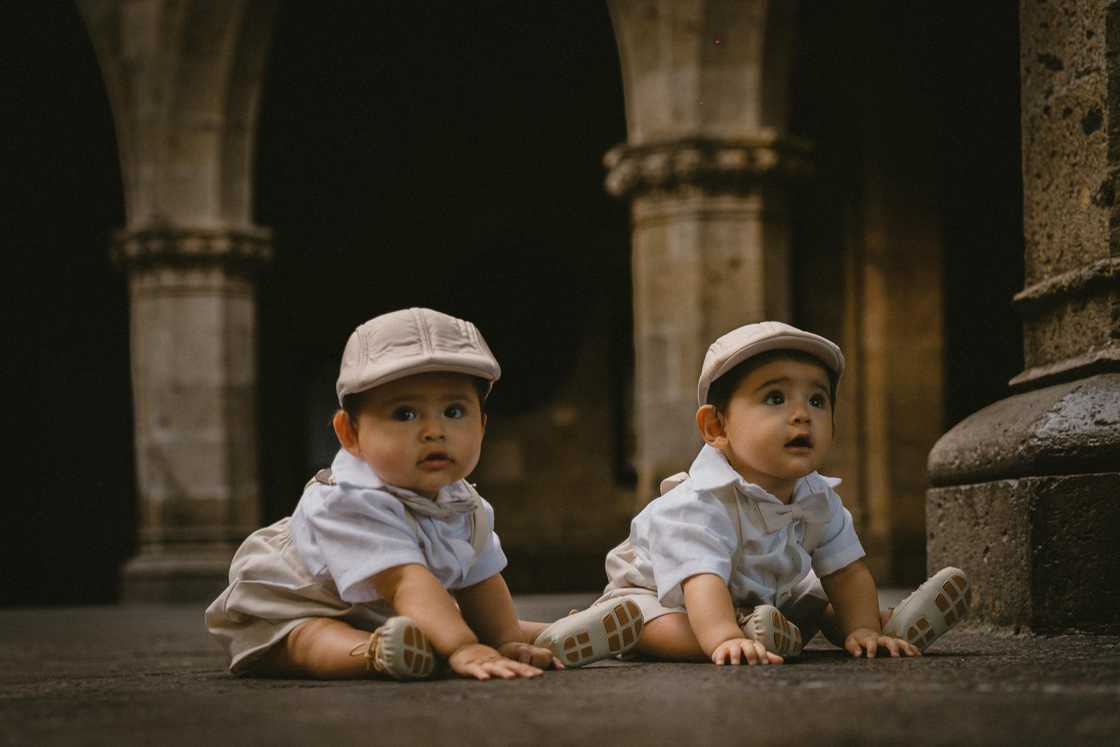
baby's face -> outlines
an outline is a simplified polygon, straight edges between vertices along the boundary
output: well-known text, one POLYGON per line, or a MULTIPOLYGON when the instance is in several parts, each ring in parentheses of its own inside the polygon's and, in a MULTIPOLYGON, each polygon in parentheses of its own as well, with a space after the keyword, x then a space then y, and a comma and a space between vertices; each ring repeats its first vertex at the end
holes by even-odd
POLYGON ((730 399, 724 421, 727 444, 723 451, 732 467, 750 482, 757 484, 784 501, 791 496, 795 481, 817 469, 831 448, 833 439, 833 404, 830 400, 829 379, 824 367, 801 361, 779 359, 759 367, 742 380, 730 399))
POLYGON ((472 379, 466 375, 438 372, 414 375, 376 387, 364 396, 357 424, 357 442, 350 452, 367 462, 383 480, 434 500, 440 488, 470 475, 479 460, 485 422, 478 394, 472 379))

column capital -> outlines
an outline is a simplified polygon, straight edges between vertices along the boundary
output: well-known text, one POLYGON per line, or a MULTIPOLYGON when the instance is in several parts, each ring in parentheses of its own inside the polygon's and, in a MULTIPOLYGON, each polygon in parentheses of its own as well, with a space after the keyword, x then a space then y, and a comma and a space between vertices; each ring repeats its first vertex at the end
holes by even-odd
POLYGON ((256 227, 232 229, 224 228, 188 228, 164 226, 118 231, 112 240, 111 255, 117 265, 129 271, 169 266, 186 268, 219 267, 243 274, 253 274, 272 259, 271 233, 269 229, 256 227))
POLYGON ((697 136, 634 145, 622 144, 611 149, 604 155, 604 163, 608 170, 605 185, 608 192, 617 197, 632 197, 649 193, 667 193, 690 187, 712 193, 746 193, 756 190, 764 182, 786 182, 806 177, 812 173, 811 144, 803 139, 770 131, 762 131, 750 137, 738 139, 726 139, 697 136))

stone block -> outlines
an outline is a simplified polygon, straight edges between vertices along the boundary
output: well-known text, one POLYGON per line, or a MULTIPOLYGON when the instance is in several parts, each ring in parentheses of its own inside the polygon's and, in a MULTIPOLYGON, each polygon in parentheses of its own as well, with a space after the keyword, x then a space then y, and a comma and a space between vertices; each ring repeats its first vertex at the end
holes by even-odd
POLYGON ((987 623, 1041 632, 1075 629, 1111 633, 1120 632, 1120 492, 1120 472, 1067 476, 1033 477, 930 489, 927 506, 927 544, 929 573, 950 564, 963 568, 972 578, 974 617, 987 623))

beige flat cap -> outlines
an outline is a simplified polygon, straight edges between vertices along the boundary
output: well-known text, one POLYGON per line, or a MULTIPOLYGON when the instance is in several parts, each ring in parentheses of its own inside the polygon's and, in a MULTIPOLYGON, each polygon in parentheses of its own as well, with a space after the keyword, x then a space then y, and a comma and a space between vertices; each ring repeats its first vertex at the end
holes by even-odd
POLYGON ((718 338, 709 348, 705 356, 698 384, 698 405, 706 404, 709 388, 714 381, 745 360, 765 352, 776 350, 797 350, 818 358, 822 364, 835 373, 838 381, 845 369, 845 360, 840 348, 828 339, 781 322, 765 321, 740 327, 718 338))
POLYGON ((351 335, 344 350, 336 389, 340 405, 345 395, 357 393, 411 375, 428 372, 453 372, 476 376, 492 383, 500 378, 500 366, 477 328, 473 323, 426 308, 409 308, 380 315, 357 327, 351 335))

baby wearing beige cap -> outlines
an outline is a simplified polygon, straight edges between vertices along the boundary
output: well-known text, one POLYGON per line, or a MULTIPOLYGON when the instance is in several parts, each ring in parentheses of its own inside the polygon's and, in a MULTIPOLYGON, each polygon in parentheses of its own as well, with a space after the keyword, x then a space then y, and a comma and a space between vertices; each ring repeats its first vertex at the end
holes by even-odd
MULTIPOLYGON (((633 519, 629 537, 607 554, 606 567, 609 582, 602 597, 590 610, 624 601, 639 610, 645 622, 635 651, 655 659, 710 660, 716 664, 776 664, 797 655, 819 627, 829 640, 855 656, 918 655, 968 613, 969 581, 959 568, 942 569, 893 610, 880 612, 875 583, 863 559, 864 553, 850 516, 834 488, 841 482, 816 472, 833 444, 836 390, 846 362, 838 346, 825 338, 779 322, 762 322, 737 328, 712 343, 699 376, 696 424, 705 443, 688 471, 664 480, 661 494, 633 519)), ((535 643, 552 648, 569 624, 563 619, 541 633, 535 643)))
MULTIPOLYGON (((478 464, 486 423, 485 401, 501 368, 474 324, 428 309, 411 308, 381 315, 356 328, 345 347, 336 388, 340 407, 331 422, 341 447, 331 466, 310 479, 293 515, 254 533, 243 543, 231 563, 229 587, 206 610, 207 629, 227 650, 231 672, 334 679, 381 675, 401 679, 426 679, 444 665, 457 675, 479 679, 539 676, 544 668, 561 665, 549 649, 530 644, 546 625, 518 620, 501 571, 507 562, 494 527, 494 510, 465 479, 478 464)), ((603 614, 577 617, 578 636, 596 634, 603 614)), ((605 613, 625 612, 625 603, 619 601, 605 613)))

